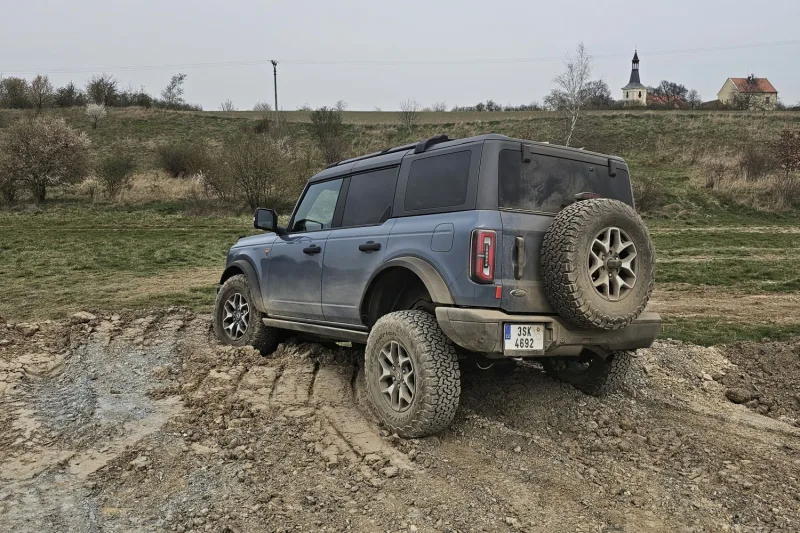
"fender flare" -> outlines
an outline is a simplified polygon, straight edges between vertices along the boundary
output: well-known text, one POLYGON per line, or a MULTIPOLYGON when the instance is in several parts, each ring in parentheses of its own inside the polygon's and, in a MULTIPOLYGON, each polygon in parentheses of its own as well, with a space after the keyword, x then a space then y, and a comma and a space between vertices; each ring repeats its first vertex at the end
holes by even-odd
POLYGON ((258 276, 255 268, 249 260, 245 259, 237 259, 228 265, 221 276, 220 284, 223 284, 227 279, 240 272, 244 274, 250 286, 253 303, 257 310, 266 314, 265 307, 262 298, 262 294, 258 276))
POLYGON ((362 308, 364 304, 364 299, 368 294, 373 282, 378 275, 390 268, 397 267, 402 267, 408 269, 418 276, 425 286, 434 303, 444 305, 454 305, 454 301, 447 285, 440 273, 437 271, 435 267, 425 260, 414 256, 402 256, 390 260, 382 264, 380 269, 375 272, 370 278, 361 299, 361 304, 362 308))

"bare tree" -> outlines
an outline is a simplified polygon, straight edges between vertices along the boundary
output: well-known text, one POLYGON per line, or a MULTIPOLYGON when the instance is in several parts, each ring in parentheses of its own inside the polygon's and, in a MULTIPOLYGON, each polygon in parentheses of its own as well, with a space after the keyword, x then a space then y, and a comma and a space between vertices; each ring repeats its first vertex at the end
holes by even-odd
POLYGON ((179 106, 184 103, 183 97, 184 91, 183 84, 187 76, 185 73, 177 73, 171 77, 170 81, 166 87, 162 90, 161 95, 165 105, 168 108, 179 106))
POLYGON ((54 91, 53 86, 50 82, 48 76, 37 75, 31 82, 29 87, 31 99, 38 115, 42 109, 51 105, 53 101, 54 91))
POLYGON ((68 84, 56 90, 54 98, 54 102, 57 107, 68 108, 66 107, 83 106, 86 102, 86 98, 82 91, 72 82, 69 82, 68 84))
POLYGON ((221 111, 222 111, 228 112, 237 111, 237 109, 231 99, 227 99, 221 103, 219 109, 221 111))
POLYGON ((113 106, 116 100, 118 92, 118 82, 113 76, 104 73, 99 75, 95 75, 87 84, 86 89, 86 93, 89 101, 106 107, 113 106))
POLYGON ((253 110, 253 111, 262 112, 271 112, 272 110, 272 106, 271 104, 267 102, 259 101, 254 105, 253 110))
POLYGON ((447 105, 445 101, 436 101, 431 107, 432 111, 437 112, 446 112, 447 110, 447 105))
POLYGON ((580 42, 573 56, 568 56, 565 62, 565 71, 554 78, 557 88, 548 98, 553 97, 553 103, 565 119, 565 145, 569 146, 571 142, 581 113, 589 97, 587 86, 590 80, 592 65, 592 58, 586 50, 584 44, 580 42))
POLYGON ((769 107, 760 87, 761 82, 759 77, 752 74, 745 78, 744 87, 737 87, 737 89, 733 94, 729 104, 732 108, 738 110, 763 110, 769 107))
POLYGON ((96 129, 99 122, 102 119, 106 116, 106 106, 99 104, 91 103, 86 106, 85 112, 90 121, 92 125, 92 129, 96 129))
POLYGON ((692 88, 689 92, 686 98, 686 102, 690 109, 695 109, 699 108, 702 103, 702 98, 698 91, 692 88))
POLYGON ((341 99, 336 102, 334 108, 340 112, 346 111, 347 107, 347 102, 341 99))
POLYGON ((684 85, 666 80, 662 80, 658 86, 649 88, 648 91, 649 95, 653 96, 655 101, 662 106, 669 109, 682 108, 686 103, 689 91, 684 85))
POLYGON ((415 101, 408 99, 401 102, 399 106, 400 110, 398 113, 398 119, 403 126, 410 130, 420 121, 420 105, 415 101))

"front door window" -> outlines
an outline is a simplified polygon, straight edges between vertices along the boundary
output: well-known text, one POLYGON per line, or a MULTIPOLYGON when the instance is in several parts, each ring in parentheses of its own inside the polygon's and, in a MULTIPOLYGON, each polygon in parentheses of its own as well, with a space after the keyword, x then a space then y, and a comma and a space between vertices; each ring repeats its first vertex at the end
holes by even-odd
POLYGON ((337 179, 313 184, 309 187, 300 204, 293 218, 290 229, 291 232, 317 231, 331 227, 340 189, 343 179, 337 179))

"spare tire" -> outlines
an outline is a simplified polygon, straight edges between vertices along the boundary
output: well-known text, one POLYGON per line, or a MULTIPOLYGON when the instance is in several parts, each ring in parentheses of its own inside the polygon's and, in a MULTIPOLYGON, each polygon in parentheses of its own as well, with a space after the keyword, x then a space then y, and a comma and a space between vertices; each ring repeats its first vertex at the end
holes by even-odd
POLYGON ((609 199, 590 199, 572 204, 558 213, 544 238, 541 257, 544 287, 548 300, 557 313, 579 328, 619 329, 628 325, 645 309, 654 285, 654 249, 648 231, 641 218, 632 207, 620 201, 609 199))

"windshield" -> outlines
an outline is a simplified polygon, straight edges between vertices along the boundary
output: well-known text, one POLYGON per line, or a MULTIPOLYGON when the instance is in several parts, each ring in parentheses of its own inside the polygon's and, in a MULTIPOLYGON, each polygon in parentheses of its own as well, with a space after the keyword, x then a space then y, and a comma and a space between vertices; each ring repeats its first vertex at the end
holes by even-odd
POLYGON ((533 154, 531 162, 527 163, 521 161, 521 152, 516 150, 501 150, 499 159, 498 180, 499 184, 498 199, 500 208, 551 213, 557 213, 575 200, 575 195, 581 193, 597 193, 600 197, 615 199, 633 206, 632 193, 628 174, 626 170, 618 168, 616 177, 609 177, 607 167, 545 155, 533 154))

